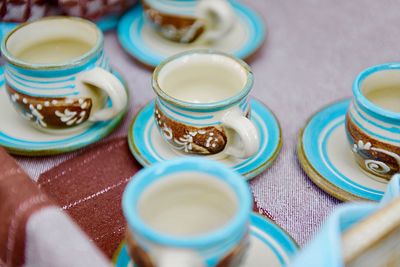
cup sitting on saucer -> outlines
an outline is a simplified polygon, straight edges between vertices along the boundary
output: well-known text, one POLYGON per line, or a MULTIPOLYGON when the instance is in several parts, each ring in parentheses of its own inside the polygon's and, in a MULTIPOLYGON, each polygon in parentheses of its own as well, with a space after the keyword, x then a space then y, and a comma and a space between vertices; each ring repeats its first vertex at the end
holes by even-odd
POLYGON ((152 85, 157 97, 155 103, 154 119, 161 136, 175 151, 188 155, 200 155, 220 157, 232 156, 238 158, 247 158, 255 154, 259 150, 260 140, 258 129, 250 119, 251 111, 249 100, 249 94, 253 84, 253 75, 248 65, 241 60, 223 53, 207 50, 193 50, 169 58, 158 66, 153 73, 152 85))
POLYGON ((189 43, 194 41, 213 42, 223 37, 223 35, 230 31, 234 23, 235 18, 235 14, 228 0, 142 0, 145 15, 154 29, 165 38, 172 41, 180 43, 189 43))
POLYGON ((356 161, 361 168, 372 177, 386 182, 390 180, 393 175, 400 172, 400 63, 391 63, 374 66, 369 68, 360 73, 353 85, 353 100, 348 110, 346 117, 346 130, 348 139, 355 156, 356 161))
POLYGON ((36 21, 22 24, 8 34, 1 44, 1 51, 6 60, 5 69, 5 81, 6 91, 13 106, 20 116, 40 130, 53 133, 65 133, 90 126, 89 122, 106 121, 116 117, 125 109, 128 97, 124 86, 116 76, 112 73, 104 54, 103 43, 103 35, 100 29, 92 22, 78 18, 66 17, 47 17, 36 21), (107 104, 107 100, 111 100, 111 105, 107 104))
POLYGON ((124 215, 128 224, 127 239, 128 252, 138 267, 151 267, 155 266, 164 267, 173 267, 237 266, 241 263, 249 246, 249 233, 250 215, 252 203, 250 190, 247 184, 238 174, 219 163, 203 159, 189 157, 158 163, 144 169, 134 176, 126 188, 123 195, 122 206, 124 215))

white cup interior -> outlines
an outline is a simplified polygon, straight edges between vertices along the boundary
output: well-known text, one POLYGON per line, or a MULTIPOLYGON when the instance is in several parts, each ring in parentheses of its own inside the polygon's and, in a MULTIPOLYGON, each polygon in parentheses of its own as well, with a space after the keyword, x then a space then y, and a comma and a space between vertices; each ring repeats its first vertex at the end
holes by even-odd
POLYGON ((386 110, 394 112, 400 112, 400 70, 383 70, 371 74, 363 80, 360 86, 361 92, 369 101, 378 106, 386 110))
POLYGON ((236 194, 227 184, 216 178, 207 174, 191 172, 181 172, 183 173, 174 174, 157 181, 153 184, 145 189, 138 202, 137 210, 139 215, 145 223, 154 230, 160 233, 170 235, 176 237, 185 237, 196 236, 209 233, 221 228, 233 219, 238 210, 238 202, 236 194))
MULTIPOLYGON (((19 55, 25 51, 35 46, 59 40, 64 41, 78 41, 85 44, 87 49, 83 49, 80 54, 76 55, 75 58, 68 58, 71 60, 78 58, 89 52, 93 48, 95 47, 100 38, 99 33, 96 27, 90 23, 80 19, 62 18, 49 18, 30 23, 18 29, 10 35, 6 42, 6 48, 9 54, 18 60, 20 60, 19 55)), ((31 62, 24 60, 27 63, 38 63, 36 62, 31 62)), ((62 51, 59 53, 68 53, 68 51, 62 51)))
POLYGON ((171 97, 185 102, 194 103, 212 103, 222 101, 230 98, 236 95, 242 91, 247 83, 248 73, 246 69, 237 61, 227 56, 219 54, 194 53, 185 55, 168 62, 161 68, 157 76, 157 81, 159 86, 162 91, 171 97))

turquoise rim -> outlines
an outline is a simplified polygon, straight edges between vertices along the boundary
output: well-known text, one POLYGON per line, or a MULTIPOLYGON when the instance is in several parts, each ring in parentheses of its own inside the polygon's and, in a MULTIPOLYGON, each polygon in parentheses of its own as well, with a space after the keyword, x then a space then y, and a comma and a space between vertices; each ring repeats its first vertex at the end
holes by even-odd
MULTIPOLYGON (((261 173, 271 165, 278 155, 282 145, 281 130, 278 120, 272 112, 262 103, 257 99, 250 99, 252 110, 252 119, 261 133, 260 138, 260 148, 257 154, 232 167, 237 172, 242 175, 247 179, 253 178, 261 173)), ((129 147, 134 156, 142 166, 147 166, 162 161, 169 160, 165 158, 158 154, 151 141, 151 131, 155 126, 153 118, 154 106, 154 101, 152 101, 138 112, 131 124, 128 134, 129 147)))
POLYGON ((217 162, 199 158, 185 157, 187 158, 180 158, 155 164, 142 170, 133 177, 125 189, 122 200, 122 204, 123 212, 130 228, 134 232, 139 233, 144 238, 159 245, 169 246, 183 248, 204 248, 221 242, 245 229, 252 206, 252 199, 249 187, 245 181, 236 173, 217 162), (158 232, 147 225, 140 217, 137 212, 137 205, 142 193, 153 183, 168 176, 183 172, 206 173, 227 184, 235 194, 238 201, 238 211, 234 217, 223 227, 213 232, 198 236, 184 237, 176 237, 158 232))
MULTIPOLYGON (((110 15, 101 18, 94 23, 104 32, 115 29, 117 26, 121 16, 119 15, 110 15)), ((0 43, 10 30, 12 30, 20 24, 21 23, 9 22, 0 22, 0 43)))
MULTIPOLYGON (((128 107, 126 107, 124 111, 120 113, 117 117, 109 121, 100 122, 96 123, 88 128, 83 132, 61 140, 42 142, 17 139, 0 131, 0 145, 7 149, 12 154, 28 156, 42 156, 59 154, 73 151, 91 144, 107 136, 117 127, 124 117, 128 107)), ((0 88, 4 85, 3 67, 0 67, 0 88)), ((118 72, 114 71, 115 75, 124 83, 129 98, 129 90, 128 90, 125 82, 122 77, 118 72)), ((0 93, 5 93, 2 88, 0 89, 0 93)))
POLYGON ((338 127, 344 125, 345 121, 345 116, 350 102, 349 98, 328 106, 324 108, 313 116, 307 124, 301 137, 303 150, 307 160, 314 170, 318 173, 321 178, 326 180, 334 186, 362 199, 378 201, 382 198, 384 192, 363 186, 355 182, 350 178, 342 174, 330 161, 327 155, 327 141, 334 130, 338 127), (321 141, 321 133, 325 131, 327 133, 321 141))
POLYGON ((96 55, 101 50, 103 46, 104 38, 102 33, 95 24, 87 20, 82 19, 77 17, 57 16, 52 16, 50 17, 46 17, 36 21, 32 22, 27 22, 20 24, 15 28, 8 33, 1 43, 1 53, 5 58, 7 62, 13 65, 26 69, 40 70, 59 69, 63 69, 76 67, 84 64, 96 55), (20 60, 16 58, 8 51, 7 46, 7 42, 11 35, 15 33, 20 29, 26 26, 30 25, 46 20, 66 20, 73 20, 78 22, 83 23, 91 27, 95 31, 97 35, 97 39, 95 45, 88 52, 76 59, 72 61, 60 64, 34 64, 25 62, 20 60))
POLYGON ((165 60, 158 65, 154 71, 152 77, 152 86, 154 91, 160 98, 181 108, 188 110, 205 110, 209 112, 221 109, 232 105, 239 102, 247 96, 252 88, 254 81, 253 74, 249 65, 243 61, 230 55, 226 53, 216 51, 207 49, 201 49, 197 50, 193 50, 177 54, 170 57, 165 60), (197 54, 206 55, 215 55, 226 58, 234 62, 239 65, 245 71, 246 75, 246 82, 243 87, 239 93, 225 100, 211 103, 196 103, 183 101, 176 98, 172 97, 165 92, 160 86, 158 82, 158 78, 159 74, 165 66, 174 61, 179 60, 184 60, 192 55, 199 55, 197 54))
MULTIPOLYGON (((299 248, 297 244, 287 232, 277 225, 272 221, 258 214, 253 212, 250 217, 251 226, 261 231, 265 234, 272 238, 269 239, 263 238, 253 230, 250 229, 250 234, 254 236, 270 249, 273 253, 278 259, 282 266, 288 266, 290 262, 285 262, 284 259, 286 257, 290 259, 294 257, 299 248), (271 242, 270 239, 274 240, 276 242, 271 242)), ((117 267, 128 267, 131 260, 128 254, 127 248, 125 243, 121 243, 121 244, 114 254, 113 259, 114 265, 117 267)), ((136 265, 132 265, 132 267, 136 267, 136 265)))
POLYGON ((383 121, 391 123, 400 123, 400 113, 390 111, 382 108, 373 103, 367 99, 361 91, 361 87, 364 80, 370 76, 379 72, 391 70, 396 70, 400 72, 400 63, 387 63, 383 64, 370 67, 364 70, 358 75, 353 84, 353 93, 355 100, 364 111, 370 114, 373 113, 374 116, 378 116, 383 121))
MULTIPOLYGON (((146 45, 141 37, 141 31, 145 23, 147 23, 143 15, 143 8, 141 4, 139 4, 122 16, 118 25, 118 39, 124 50, 144 64, 152 67, 156 67, 159 64, 167 57, 157 54, 146 45), (132 28, 132 23, 138 21, 138 28, 132 28)), ((262 44, 265 38, 266 30, 263 20, 259 15, 250 8, 243 4, 242 4, 235 0, 229 0, 236 12, 245 22, 250 30, 249 38, 245 45, 238 50, 233 52, 233 55, 241 59, 245 59, 251 56, 262 44)))

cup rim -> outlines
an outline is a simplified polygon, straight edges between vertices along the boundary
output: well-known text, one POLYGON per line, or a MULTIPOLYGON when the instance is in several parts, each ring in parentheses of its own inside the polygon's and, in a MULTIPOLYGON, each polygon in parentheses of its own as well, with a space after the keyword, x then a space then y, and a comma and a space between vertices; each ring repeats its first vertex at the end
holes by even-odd
POLYGON ((152 85, 153 89, 157 96, 163 100, 181 108, 189 110, 204 110, 211 111, 209 110, 219 109, 233 104, 238 102, 242 99, 247 96, 252 88, 254 81, 254 77, 252 71, 250 67, 247 63, 240 59, 236 57, 226 53, 210 49, 196 49, 176 54, 166 59, 159 64, 155 69, 152 76, 152 85), (245 70, 246 74, 246 82, 240 92, 230 97, 223 100, 209 103, 195 103, 181 100, 173 97, 168 94, 163 90, 161 88, 158 81, 158 77, 160 72, 164 66, 173 61, 182 57, 196 54, 217 55, 229 58, 237 63, 245 70))
POLYGON ((367 98, 366 98, 361 89, 361 85, 363 81, 371 75, 381 71, 392 70, 398 70, 400 73, 400 63, 393 62, 391 63, 386 63, 369 67, 365 69, 358 75, 353 84, 353 94, 357 102, 365 109, 369 110, 384 117, 396 120, 400 120, 400 113, 399 113, 385 109, 377 105, 372 102, 367 98))
POLYGON ((236 233, 238 229, 245 227, 248 223, 252 205, 251 194, 247 184, 240 175, 231 170, 219 163, 196 157, 187 157, 158 163, 144 169, 132 177, 132 179, 128 184, 123 194, 122 201, 123 212, 127 221, 129 229, 132 229, 145 238, 157 244, 181 248, 193 248, 206 247, 220 242, 224 242, 226 238, 236 233), (137 205, 141 195, 146 187, 151 183, 167 175, 184 171, 196 171, 210 174, 228 184, 239 200, 237 213, 224 226, 206 234, 188 237, 177 237, 159 232, 151 228, 142 220, 137 212, 137 205))
POLYGON ((19 25, 9 32, 6 36, 1 43, 1 52, 5 58, 7 63, 26 69, 35 70, 46 70, 61 69, 79 66, 84 64, 87 60, 96 54, 101 50, 102 45, 104 41, 104 37, 102 31, 92 22, 88 20, 78 17, 64 16, 49 16, 33 21, 25 22, 19 25), (24 61, 17 58, 8 51, 7 46, 7 42, 10 37, 19 30, 24 27, 34 23, 43 21, 48 20, 65 20, 63 19, 78 21, 76 22, 84 23, 91 27, 95 30, 98 37, 93 47, 87 52, 79 57, 72 60, 61 63, 51 64, 45 64, 29 63, 24 61))

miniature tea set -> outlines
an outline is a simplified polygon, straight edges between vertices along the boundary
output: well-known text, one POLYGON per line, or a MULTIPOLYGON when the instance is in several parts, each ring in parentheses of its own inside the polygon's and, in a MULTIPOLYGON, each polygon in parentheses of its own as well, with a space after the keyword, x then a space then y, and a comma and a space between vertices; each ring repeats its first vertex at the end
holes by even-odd
MULTIPOLYGON (((156 66, 152 78, 152 87, 157 96, 136 114, 128 133, 129 146, 133 155, 145 168, 138 172, 129 183, 123 195, 122 207, 128 226, 126 239, 114 255, 115 266, 193 266, 286 266, 297 250, 297 245, 287 233, 270 220, 251 212, 251 193, 246 181, 266 170, 276 158, 282 145, 280 124, 271 110, 260 101, 250 96, 254 78, 250 67, 239 58, 246 58, 260 46, 264 38, 265 30, 261 19, 249 8, 234 1, 217 0, 179 1, 146 0, 123 16, 119 23, 118 34, 122 46, 133 56, 146 65, 156 66)), ((128 107, 128 88, 122 77, 110 67, 103 50, 103 34, 95 24, 82 19, 66 17, 49 17, 15 27, 3 40, 1 48, 6 64, 0 71, 0 144, 13 154, 33 156, 57 154, 75 150, 95 142, 108 135, 121 121, 128 107), (59 46, 59 52, 49 48, 59 46)), ((392 175, 400 171, 400 105, 394 101, 400 99, 400 93, 389 89, 400 86, 400 65, 392 63, 371 67, 360 74, 353 84, 353 100, 346 99, 329 105, 313 115, 299 135, 298 146, 299 161, 312 181, 329 194, 341 200, 380 200, 392 175)))

